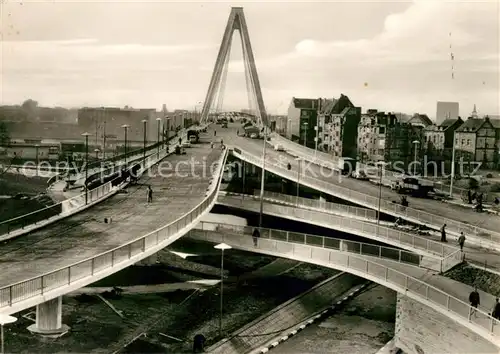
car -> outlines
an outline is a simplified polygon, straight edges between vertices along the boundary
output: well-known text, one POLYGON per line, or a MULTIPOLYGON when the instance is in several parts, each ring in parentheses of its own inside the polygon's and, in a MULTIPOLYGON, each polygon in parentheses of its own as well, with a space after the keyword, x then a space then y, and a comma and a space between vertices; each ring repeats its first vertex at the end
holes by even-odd
POLYGON ((251 139, 258 139, 259 137, 260 136, 256 133, 252 133, 250 136, 251 139))
POLYGON ((284 151, 284 149, 282 145, 281 144, 277 144, 274 146, 274 150, 277 151, 284 151))
POLYGON ((183 142, 182 145, 183 148, 187 148, 191 147, 191 143, 186 141, 187 142, 183 142))

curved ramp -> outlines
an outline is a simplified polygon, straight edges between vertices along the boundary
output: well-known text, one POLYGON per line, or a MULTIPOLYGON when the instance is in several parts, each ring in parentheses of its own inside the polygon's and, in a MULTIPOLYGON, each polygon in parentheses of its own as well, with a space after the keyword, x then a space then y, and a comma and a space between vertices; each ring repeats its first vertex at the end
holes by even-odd
MULTIPOLYGON (((53 249, 57 242, 52 241, 47 247, 48 256, 33 259, 33 255, 28 250, 20 251, 25 262, 18 260, 14 251, 7 259, 0 257, 0 261, 4 262, 4 273, 0 280, 4 283, 10 279, 20 279, 0 288, 0 314, 12 314, 73 291, 103 278, 137 262, 157 252, 184 235, 198 223, 204 214, 208 213, 216 201, 224 164, 228 153, 225 149, 217 160, 216 173, 211 177, 206 194, 196 206, 180 217, 165 225, 147 233, 128 242, 124 241, 125 232, 132 233, 139 230, 151 230, 151 221, 137 225, 120 225, 118 221, 112 223, 110 227, 115 226, 114 233, 110 235, 110 244, 117 243, 121 246, 101 251, 106 246, 104 238, 101 242, 86 239, 82 237, 74 239, 81 235, 67 236, 77 245, 71 245, 57 261, 51 264, 59 254, 54 254, 53 249), (81 253, 93 255, 75 262, 81 253), (30 278, 23 274, 36 274, 30 278), (58 268, 56 264, 68 264, 58 268), (5 266, 10 262, 10 268, 5 266)), ((180 204, 187 197, 184 193, 200 193, 193 185, 195 176, 191 176, 191 180, 185 177, 179 179, 179 183, 188 183, 184 191, 179 191, 180 204)), ((167 210, 170 204, 166 200, 163 209, 163 214, 168 213, 175 215, 175 210, 167 210)), ((133 217, 135 211, 131 210, 129 214, 125 215, 123 221, 133 217)), ((96 228, 101 228, 100 224, 90 222, 89 226, 96 228)), ((156 223, 165 218, 160 216, 156 223)), ((159 177, 159 182, 163 181, 163 177, 159 177)), ((199 149, 206 154, 206 149, 199 149)), ((95 231, 93 235, 101 236, 95 231)), ((197 171, 193 171, 198 178, 197 171)))
MULTIPOLYGON (((438 213, 433 213, 402 206, 389 200, 382 199, 380 206, 381 211, 387 214, 399 217, 418 224, 425 224, 438 230, 446 222, 449 233, 458 234, 463 231, 468 237, 469 241, 484 247, 500 250, 500 234, 496 229, 491 227, 487 229, 476 226, 460 221, 442 216, 438 213)), ((298 166, 295 165, 292 170, 287 170, 286 163, 291 159, 278 155, 284 161, 280 161, 270 156, 266 157, 266 162, 265 166, 266 170, 279 176, 293 181, 297 181, 301 184, 314 189, 372 209, 377 209, 379 200, 376 196, 361 193, 355 190, 340 186, 340 183, 331 183, 332 179, 346 178, 330 172, 329 176, 321 179, 309 176, 302 170, 299 176, 298 170, 298 166)), ((262 155, 259 153, 258 155, 244 150, 244 147, 233 148, 233 155, 247 162, 259 167, 262 165, 262 155)), ((466 215, 470 215, 474 211, 469 211, 466 215)), ((318 167, 316 172, 323 171, 318 167)), ((445 208, 450 208, 448 204, 445 208)), ((433 200, 432 203, 438 203, 433 200)))
POLYGON ((220 226, 217 231, 207 230, 194 230, 189 233, 190 237, 205 241, 218 243, 223 242, 228 244, 237 249, 291 259, 345 271, 380 284, 422 303, 432 308, 436 311, 450 318, 484 338, 500 348, 500 322, 481 310, 477 310, 477 317, 471 316, 471 306, 463 301, 450 295, 439 289, 417 278, 399 271, 392 268, 391 263, 398 264, 394 262, 383 262, 372 257, 358 255, 329 248, 324 245, 328 242, 326 237, 315 236, 312 242, 298 243, 280 239, 274 238, 271 233, 269 237, 261 236, 255 245, 250 235, 242 234, 240 230, 235 231, 228 227, 224 229, 220 226))
MULTIPOLYGON (((312 224, 352 234, 390 244, 421 255, 425 262, 427 268, 440 272, 445 271, 462 262, 462 254, 458 248, 401 231, 367 222, 360 221, 345 217, 291 207, 266 203, 264 207, 265 214, 312 224)), ((243 200, 234 196, 219 196, 218 203, 228 206, 246 210, 258 213, 260 210, 260 202, 258 198, 251 197, 243 200)))

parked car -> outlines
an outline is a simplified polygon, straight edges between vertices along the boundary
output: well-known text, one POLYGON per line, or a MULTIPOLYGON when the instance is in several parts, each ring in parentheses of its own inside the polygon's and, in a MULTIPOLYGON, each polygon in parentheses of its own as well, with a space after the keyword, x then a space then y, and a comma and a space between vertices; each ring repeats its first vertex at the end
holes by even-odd
POLYGON ((277 151, 284 151, 284 149, 282 145, 281 144, 277 144, 274 146, 274 150, 277 151))

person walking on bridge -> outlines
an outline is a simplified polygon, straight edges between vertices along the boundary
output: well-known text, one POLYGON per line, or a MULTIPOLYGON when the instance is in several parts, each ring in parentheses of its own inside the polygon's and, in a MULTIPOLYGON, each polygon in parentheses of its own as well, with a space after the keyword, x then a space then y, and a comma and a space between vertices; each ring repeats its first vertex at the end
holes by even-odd
POLYGON ((147 203, 152 203, 153 197, 153 192, 151 186, 148 186, 147 193, 147 203))
POLYGON ((448 225, 444 224, 441 229, 441 240, 439 241, 443 242, 447 242, 446 237, 446 226, 448 225))
POLYGON ((471 308, 470 312, 470 316, 474 315, 474 317, 478 317, 477 316, 476 312, 478 307, 480 304, 480 296, 477 290, 477 286, 475 286, 473 291, 470 293, 469 297, 469 301, 472 308, 471 308))
POLYGON ((458 243, 460 247, 460 249, 463 253, 463 249, 464 245, 466 239, 464 234, 462 231, 461 234, 459 238, 458 239, 458 243))
POLYGON ((495 305, 493 307, 491 314, 492 317, 498 320, 500 320, 500 304, 498 296, 495 301, 495 305))
POLYGON ((257 247, 258 243, 258 238, 260 238, 260 233, 258 229, 256 228, 255 228, 252 235, 253 237, 254 246, 257 247))

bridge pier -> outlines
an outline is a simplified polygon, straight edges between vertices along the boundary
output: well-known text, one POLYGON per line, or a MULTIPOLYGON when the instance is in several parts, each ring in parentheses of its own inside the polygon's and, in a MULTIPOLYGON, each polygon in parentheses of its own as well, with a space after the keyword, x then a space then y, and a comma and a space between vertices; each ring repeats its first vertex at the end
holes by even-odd
POLYGON ((155 253, 137 263, 136 265, 141 266, 149 266, 156 265, 158 260, 158 255, 159 254, 155 253))
POLYGON ((36 306, 36 322, 27 328, 32 333, 50 337, 52 336, 57 337, 68 331, 70 327, 62 323, 62 295, 54 299, 49 300, 36 306))

